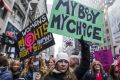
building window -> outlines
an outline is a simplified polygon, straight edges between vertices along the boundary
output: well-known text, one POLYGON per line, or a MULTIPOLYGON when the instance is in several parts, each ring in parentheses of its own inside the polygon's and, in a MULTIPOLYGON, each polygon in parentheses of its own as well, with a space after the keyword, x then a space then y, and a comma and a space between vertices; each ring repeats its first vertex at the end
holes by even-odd
POLYGON ((110 37, 108 35, 107 37, 107 41, 110 41, 110 37))
POLYGON ((111 45, 108 45, 109 49, 113 48, 111 46, 111 45))
POLYGON ((106 43, 106 39, 104 37, 104 43, 106 43))
POLYGON ((107 46, 104 46, 104 50, 107 50, 107 46))
POLYGON ((103 47, 101 47, 101 50, 103 50, 103 47))
POLYGON ((109 29, 106 29, 106 34, 110 33, 109 32, 109 29))
POLYGON ((105 21, 105 25, 107 28, 108 24, 108 23, 109 22, 105 21))
POLYGON ((4 6, 4 2, 2 0, 0 3, 0 17, 3 19, 5 19, 6 13, 7 15, 7 10, 4 6))
POLYGON ((16 3, 13 7, 14 15, 13 16, 18 23, 22 26, 23 24, 24 19, 24 15, 21 11, 18 5, 16 3))

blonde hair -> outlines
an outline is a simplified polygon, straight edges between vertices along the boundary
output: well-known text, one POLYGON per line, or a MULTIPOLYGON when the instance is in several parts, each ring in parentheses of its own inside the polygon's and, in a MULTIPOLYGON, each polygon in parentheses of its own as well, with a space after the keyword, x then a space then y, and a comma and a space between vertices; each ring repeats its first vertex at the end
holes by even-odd
POLYGON ((97 63, 100 67, 100 70, 103 71, 103 67, 101 63, 98 61, 94 61, 90 64, 92 65, 90 66, 93 71, 95 71, 94 67, 97 63))
POLYGON ((21 78, 26 76, 26 75, 29 70, 28 61, 27 63, 26 61, 25 66, 19 77, 21 78))
MULTIPOLYGON (((73 70, 69 67, 65 75, 64 80, 77 80, 76 76, 75 75, 73 70)), ((43 76, 41 80, 44 80, 46 76, 47 77, 49 74, 53 74, 53 72, 54 68, 52 69, 51 69, 43 76)))
POLYGON ((41 76, 44 76, 47 72, 48 69, 46 64, 44 60, 43 62, 43 60, 40 56, 39 61, 39 69, 41 70, 39 70, 41 74, 41 76))

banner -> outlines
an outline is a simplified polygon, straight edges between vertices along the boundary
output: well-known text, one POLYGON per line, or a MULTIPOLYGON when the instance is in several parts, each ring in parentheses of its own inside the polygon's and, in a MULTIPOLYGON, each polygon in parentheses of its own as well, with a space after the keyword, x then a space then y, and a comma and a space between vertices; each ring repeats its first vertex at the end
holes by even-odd
POLYGON ((95 56, 95 59, 101 62, 103 66, 103 68, 106 70, 104 71, 108 71, 110 67, 113 62, 113 60, 112 51, 110 50, 99 50, 101 51, 96 51, 94 52, 95 56))
POLYGON ((6 36, 8 36, 16 40, 17 40, 17 35, 20 31, 14 26, 9 22, 8 22, 5 32, 6 36))
POLYGON ((71 0, 54 0, 54 2, 52 8, 51 15, 50 17, 48 30, 49 32, 53 32, 59 34, 70 37, 77 38, 79 39, 81 36, 82 35, 83 35, 85 40, 98 43, 103 43, 103 36, 104 20, 104 16, 103 11, 93 9, 76 2, 71 0))
POLYGON ((19 50, 19 54, 20 60, 23 60, 29 57, 37 54, 41 51, 48 48, 49 47, 55 44, 52 33, 47 32, 48 25, 48 21, 46 15, 47 14, 44 14, 41 16, 30 24, 30 25, 23 30, 22 31, 19 35, 18 33, 18 44, 17 42, 19 50))

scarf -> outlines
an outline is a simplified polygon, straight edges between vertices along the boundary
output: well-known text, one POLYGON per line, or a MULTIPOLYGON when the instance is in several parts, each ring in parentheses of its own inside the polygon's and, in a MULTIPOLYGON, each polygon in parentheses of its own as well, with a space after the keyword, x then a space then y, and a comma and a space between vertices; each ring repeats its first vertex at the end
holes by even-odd
POLYGON ((102 80, 102 74, 101 73, 97 73, 96 76, 96 80, 102 80))

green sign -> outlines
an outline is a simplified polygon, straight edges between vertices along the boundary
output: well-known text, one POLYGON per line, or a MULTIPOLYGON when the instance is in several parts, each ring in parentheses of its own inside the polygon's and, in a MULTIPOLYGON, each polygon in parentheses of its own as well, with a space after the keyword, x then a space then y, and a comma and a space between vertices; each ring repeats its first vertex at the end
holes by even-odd
POLYGON ((104 20, 104 15, 102 11, 99 11, 88 7, 74 1, 70 0, 54 0, 54 3, 53 4, 50 18, 49 23, 48 31, 51 32, 59 34, 70 37, 77 38, 79 39, 81 36, 82 35, 83 35, 85 40, 98 43, 103 43, 103 36, 104 20))

